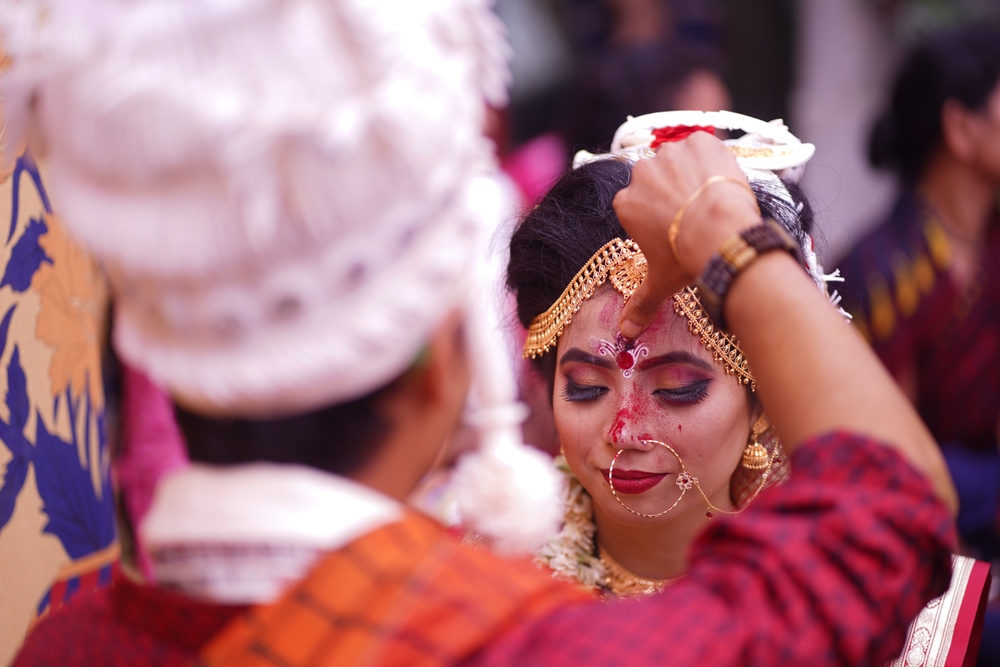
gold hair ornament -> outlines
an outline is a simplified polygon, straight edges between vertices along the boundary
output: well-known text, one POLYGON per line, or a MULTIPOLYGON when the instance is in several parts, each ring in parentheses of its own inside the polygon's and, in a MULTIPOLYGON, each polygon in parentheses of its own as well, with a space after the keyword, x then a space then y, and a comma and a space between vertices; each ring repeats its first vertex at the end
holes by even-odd
POLYGON ((735 338, 724 333, 716 328, 705 311, 697 295, 697 287, 686 287, 674 295, 674 311, 687 319, 689 331, 693 334, 699 336, 706 349, 712 353, 715 361, 721 363, 729 375, 734 375, 739 383, 750 386, 752 392, 756 389, 755 380, 749 367, 749 363, 735 338))
POLYGON ((615 238, 596 252, 583 268, 578 272, 559 298, 547 311, 534 318, 529 328, 523 351, 524 358, 535 358, 544 354, 557 344, 558 339, 582 305, 589 298, 610 278, 612 285, 627 300, 646 277, 648 267, 646 259, 634 241, 615 238))
MULTIPOLYGON (((534 359, 548 352, 556 343, 584 302, 588 299, 610 278, 611 284, 627 300, 646 277, 649 265, 635 241, 616 238, 601 247, 576 275, 555 303, 545 312, 534 318, 529 328, 523 350, 523 357, 534 359)), ((735 338, 716 329, 707 316, 697 296, 697 288, 687 287, 674 295, 674 309, 677 314, 686 318, 690 332, 700 337, 702 343, 717 362, 722 363, 727 373, 735 376, 738 382, 749 386, 755 392, 755 382, 746 359, 735 338)))

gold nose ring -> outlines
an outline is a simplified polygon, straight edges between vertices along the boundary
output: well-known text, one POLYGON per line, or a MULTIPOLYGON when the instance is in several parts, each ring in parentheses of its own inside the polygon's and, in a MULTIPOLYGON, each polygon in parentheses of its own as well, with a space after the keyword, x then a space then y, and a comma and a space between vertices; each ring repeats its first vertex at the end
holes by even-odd
POLYGON ((674 509, 684 497, 685 493, 698 483, 696 479, 687 472, 682 459, 673 447, 663 442, 654 440, 640 440, 644 444, 654 444, 662 446, 672 453, 679 463, 681 471, 677 476, 676 483, 681 490, 681 494, 671 506, 664 510, 655 514, 641 513, 627 506, 614 489, 613 472, 616 461, 624 449, 618 450, 609 467, 608 479, 611 492, 616 499, 626 510, 635 515, 647 518, 655 518, 663 515, 674 509))

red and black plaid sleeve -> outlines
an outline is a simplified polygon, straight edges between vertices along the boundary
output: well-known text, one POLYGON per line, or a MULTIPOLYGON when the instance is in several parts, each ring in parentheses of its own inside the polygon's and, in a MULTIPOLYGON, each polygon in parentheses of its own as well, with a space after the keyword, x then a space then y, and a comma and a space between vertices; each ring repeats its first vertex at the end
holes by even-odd
POLYGON ((895 452, 866 438, 840 433, 811 440, 796 451, 790 482, 765 492, 742 516, 715 519, 693 547, 689 576, 659 596, 636 602, 558 610, 540 622, 522 624, 466 664, 478 667, 497 665, 604 665, 620 667, 666 664, 721 667, 732 665, 882 665, 899 653, 909 622, 929 600, 947 590, 950 574, 950 549, 953 543, 952 524, 947 511, 936 499, 928 482, 895 452))

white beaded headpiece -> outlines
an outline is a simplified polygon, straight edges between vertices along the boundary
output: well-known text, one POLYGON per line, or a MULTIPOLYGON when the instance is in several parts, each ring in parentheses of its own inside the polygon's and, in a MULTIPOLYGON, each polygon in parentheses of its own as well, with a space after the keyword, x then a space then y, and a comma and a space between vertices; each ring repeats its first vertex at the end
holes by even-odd
MULTIPOLYGON (((693 111, 687 110, 650 113, 636 117, 631 116, 616 130, 609 153, 595 154, 582 150, 574 156, 573 168, 598 160, 613 158, 626 159, 633 162, 655 155, 653 147, 658 145, 658 134, 671 128, 711 128, 745 133, 738 138, 725 140, 751 184, 755 184, 784 201, 789 211, 799 211, 785 184, 799 181, 808 162, 815 154, 815 146, 798 139, 780 119, 767 122, 745 115, 727 111, 693 111)), ((829 295, 832 305, 839 307, 840 297, 835 290, 830 294, 826 283, 843 281, 838 270, 826 275, 818 261, 811 237, 799 238, 810 275, 821 291, 829 295)), ((840 312, 850 320, 850 315, 840 307, 840 312)), ((795 229, 795 225, 784 224, 786 228, 795 229)))
POLYGON ((798 181, 806 164, 815 153, 814 145, 800 141, 781 120, 767 122, 745 115, 727 111, 668 111, 647 114, 636 117, 629 116, 615 133, 609 154, 597 154, 581 151, 574 157, 574 167, 596 160, 611 157, 624 157, 634 162, 653 155, 652 145, 656 143, 657 130, 679 127, 699 127, 745 132, 743 136, 725 141, 735 155, 739 164, 750 181, 773 181, 779 178, 793 182, 798 181))

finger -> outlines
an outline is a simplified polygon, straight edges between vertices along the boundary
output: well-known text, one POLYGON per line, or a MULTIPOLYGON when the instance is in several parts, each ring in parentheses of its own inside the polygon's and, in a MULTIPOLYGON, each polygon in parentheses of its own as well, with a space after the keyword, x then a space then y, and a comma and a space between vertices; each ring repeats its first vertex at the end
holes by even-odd
POLYGON ((667 299, 672 297, 674 290, 665 284, 657 286, 647 278, 635 291, 624 305, 620 322, 620 329, 623 335, 629 338, 634 338, 641 334, 652 322, 657 316, 667 299))

